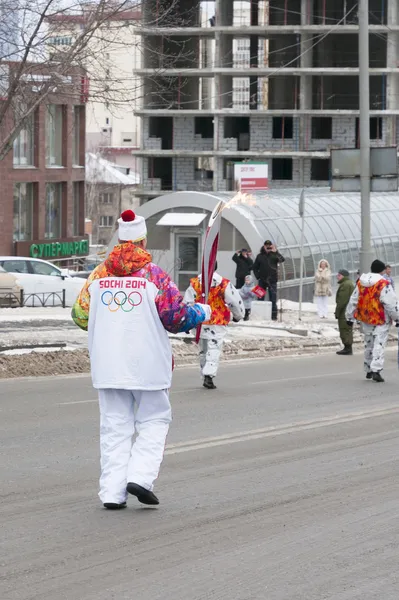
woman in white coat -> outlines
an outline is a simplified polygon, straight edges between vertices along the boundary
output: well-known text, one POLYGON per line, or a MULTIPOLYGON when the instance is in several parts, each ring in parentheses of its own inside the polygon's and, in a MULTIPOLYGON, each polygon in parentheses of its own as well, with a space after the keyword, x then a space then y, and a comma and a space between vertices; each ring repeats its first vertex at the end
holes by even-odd
POLYGON ((319 262, 318 268, 315 274, 315 287, 314 294, 316 301, 319 318, 328 318, 328 298, 332 295, 331 282, 331 271, 329 263, 324 259, 319 262))

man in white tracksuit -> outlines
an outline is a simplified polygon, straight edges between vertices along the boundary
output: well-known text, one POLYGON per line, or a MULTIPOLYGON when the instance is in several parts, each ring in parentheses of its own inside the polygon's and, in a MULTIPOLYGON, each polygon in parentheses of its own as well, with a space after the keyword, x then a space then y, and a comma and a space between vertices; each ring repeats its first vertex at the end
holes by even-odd
MULTIPOLYGON (((232 313, 234 321, 239 321, 244 318, 245 312, 244 305, 239 293, 229 280, 222 277, 215 271, 213 275, 211 287, 208 298, 208 302, 212 311, 212 318, 201 327, 200 342, 200 363, 201 373, 204 378, 203 382, 203 386, 208 389, 217 389, 213 380, 217 373, 224 340, 232 313)), ((201 275, 190 280, 190 285, 185 294, 184 301, 189 305, 199 301, 201 298, 201 275)))
POLYGON ((165 444, 171 418, 169 391, 171 385, 173 357, 167 331, 175 333, 190 330, 211 317, 210 307, 203 304, 185 305, 178 289, 166 273, 151 261, 151 256, 146 250, 146 221, 129 210, 123 212, 119 221, 119 243, 104 262, 95 269, 88 279, 72 310, 72 316, 77 325, 89 332, 89 347, 93 384, 99 393, 101 472, 99 496, 105 508, 113 510, 125 508, 128 493, 134 495, 142 504, 156 505, 160 502, 152 491, 163 457, 165 444))
POLYGON ((392 321, 399 321, 399 311, 398 300, 391 284, 383 276, 385 269, 384 262, 375 259, 371 266, 371 273, 361 275, 346 309, 346 317, 348 324, 353 326, 355 320, 362 322, 364 337, 364 365, 367 379, 372 379, 377 382, 384 382, 381 372, 384 366, 385 348, 387 344, 389 332, 392 321))

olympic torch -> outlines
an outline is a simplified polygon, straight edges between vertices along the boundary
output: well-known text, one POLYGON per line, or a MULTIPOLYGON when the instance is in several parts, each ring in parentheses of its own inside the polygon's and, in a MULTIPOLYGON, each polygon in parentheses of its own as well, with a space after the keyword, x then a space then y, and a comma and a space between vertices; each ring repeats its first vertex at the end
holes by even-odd
MULTIPOLYGON (((210 217, 205 237, 202 260, 201 279, 201 302, 205 304, 207 303, 215 266, 218 248, 221 219, 222 212, 226 205, 225 200, 220 200, 214 209, 210 217)), ((201 326, 198 326, 196 334, 196 342, 198 343, 200 338, 201 326)))

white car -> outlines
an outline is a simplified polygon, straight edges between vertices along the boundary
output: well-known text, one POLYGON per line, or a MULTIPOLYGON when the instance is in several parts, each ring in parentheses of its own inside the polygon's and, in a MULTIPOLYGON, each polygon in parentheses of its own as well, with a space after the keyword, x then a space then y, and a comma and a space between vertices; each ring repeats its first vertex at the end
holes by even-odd
POLYGON ((4 256, 0 256, 0 266, 7 272, 16 276, 20 285, 24 289, 25 304, 29 306, 42 306, 42 301, 46 300, 46 306, 58 305, 62 305, 62 290, 65 288, 66 306, 72 306, 85 282, 83 279, 70 276, 68 270, 63 270, 49 262, 44 260, 26 257, 4 256), (59 296, 51 296, 51 293, 58 293, 59 296), (29 296, 32 294, 37 294, 37 296, 29 296))
POLYGON ((7 272, 0 266, 0 306, 9 307, 15 307, 19 306, 21 295, 21 289, 22 289, 18 283, 17 277, 12 274, 7 272))

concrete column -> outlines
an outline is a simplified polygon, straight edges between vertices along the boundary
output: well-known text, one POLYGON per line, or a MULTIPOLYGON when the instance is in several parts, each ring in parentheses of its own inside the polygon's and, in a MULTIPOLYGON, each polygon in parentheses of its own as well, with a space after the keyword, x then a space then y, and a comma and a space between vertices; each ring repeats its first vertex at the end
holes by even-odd
MULTIPOLYGON (((226 35, 222 32, 215 33, 215 67, 232 67, 232 36, 226 35)), ((232 105, 232 78, 228 76, 216 75, 214 87, 215 93, 215 109, 221 109, 232 105)), ((229 26, 233 25, 233 2, 230 0, 216 0, 215 5, 215 21, 217 26, 229 26)), ((215 157, 214 162, 214 169, 213 190, 216 191, 220 190, 220 184, 223 178, 223 160, 215 157)), ((214 121, 214 151, 220 150, 220 133, 223 128, 223 117, 215 116, 214 121)))
MULTIPOLYGON (((397 68, 399 57, 399 44, 398 33, 388 29, 392 26, 396 26, 399 21, 399 10, 397 0, 388 0, 387 13, 387 24, 388 28, 387 39, 387 67, 397 68)), ((399 78, 397 73, 392 73, 387 75, 386 86, 386 110, 394 110, 399 108, 399 78)), ((396 116, 386 117, 386 145, 396 145, 396 116)))
POLYGON ((232 0, 215 0, 215 8, 216 26, 229 26, 233 24, 233 13, 234 9, 232 0))
MULTIPOLYGON (((259 35, 250 35, 250 68, 258 68, 259 52, 259 35)), ((250 103, 249 105, 251 110, 257 110, 258 106, 258 76, 251 76, 249 83, 250 103)), ((251 0, 250 5, 250 26, 259 26, 259 0, 251 0)))
MULTIPOLYGON (((301 44, 300 48, 301 52, 301 60, 300 64, 301 68, 311 68, 313 65, 312 37, 310 34, 302 33, 301 36, 301 44)), ((300 94, 300 109, 310 109, 312 104, 312 75, 301 75, 300 94)), ((311 19, 311 15, 313 12, 313 0, 301 0, 301 24, 304 25, 309 24, 311 19)))
MULTIPOLYGON (((232 45, 232 36, 220 32, 215 35, 216 41, 215 63, 217 67, 232 67, 233 56, 232 45)), ((228 76, 218 75, 217 91, 216 106, 221 109, 232 105, 232 79, 228 76)), ((233 26, 233 2, 230 0, 216 0, 216 26, 233 26)))
MULTIPOLYGON (((302 74, 300 77, 300 109, 304 110, 308 110, 312 109, 312 95, 313 91, 312 87, 312 75, 306 75, 302 74)), ((301 60, 300 64, 301 68, 311 68, 313 65, 313 50, 311 49, 312 43, 312 35, 305 33, 301 33, 301 42, 300 46, 301 54, 301 60)), ((313 0, 301 0, 301 25, 311 24, 313 11, 313 0)), ((310 125, 310 116, 304 115, 299 118, 299 149, 304 151, 307 130, 310 125)), ((304 159, 299 160, 299 173, 300 185, 304 185, 304 159)))

